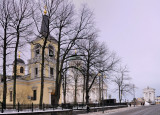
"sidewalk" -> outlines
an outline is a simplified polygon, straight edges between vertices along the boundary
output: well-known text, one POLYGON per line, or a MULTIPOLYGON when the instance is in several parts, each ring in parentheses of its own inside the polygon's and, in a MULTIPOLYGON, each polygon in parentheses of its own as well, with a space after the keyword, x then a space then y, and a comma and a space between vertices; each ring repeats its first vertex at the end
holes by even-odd
POLYGON ((103 111, 96 112, 92 112, 85 114, 77 114, 80 115, 103 115, 101 114, 110 115, 111 113, 115 113, 124 111, 134 109, 139 107, 141 106, 135 106, 137 107, 132 106, 130 107, 122 108, 109 110, 105 110, 103 114, 103 111))

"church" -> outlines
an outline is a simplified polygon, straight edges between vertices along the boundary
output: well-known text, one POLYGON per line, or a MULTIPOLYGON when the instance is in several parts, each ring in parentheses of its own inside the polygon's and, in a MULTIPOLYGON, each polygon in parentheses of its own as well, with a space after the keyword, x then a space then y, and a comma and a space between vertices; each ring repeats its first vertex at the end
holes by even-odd
MULTIPOLYGON (((41 45, 42 47, 44 40, 44 36, 43 38, 39 36, 40 37, 38 37, 29 43, 31 48, 30 50, 31 56, 26 65, 25 61, 22 59, 21 60, 20 53, 17 60, 17 68, 16 87, 16 103, 25 104, 31 104, 31 103, 35 104, 39 104, 40 97, 41 79, 41 75, 42 49, 41 45), (26 75, 25 70, 28 70, 27 74, 26 75)), ((50 35, 49 35, 45 50, 45 54, 44 73, 44 88, 43 103, 46 104, 54 104, 54 100, 56 76, 56 62, 58 45, 56 39, 50 35)), ((7 76, 7 98, 6 103, 9 104, 13 104, 13 77, 14 73, 13 72, 11 76, 7 76)), ((93 88, 91 89, 90 96, 90 102, 97 102, 99 99, 99 91, 98 84, 94 84, 93 88)), ((73 95, 74 93, 74 83, 71 83, 67 88, 67 95, 66 97, 67 103, 73 103, 74 101, 73 95)), ((46 10, 43 16, 41 28, 41 36, 43 36, 47 30, 45 25, 47 20, 46 10)), ((83 101, 82 97, 82 90, 83 90, 82 86, 82 82, 80 82, 79 84, 78 82, 77 95, 77 102, 81 102, 83 101)), ((3 99, 2 95, 3 91, 3 77, 4 76, 0 75, 1 82, 0 83, 0 100, 2 103, 3 99)), ((104 99, 108 98, 107 97, 107 87, 105 83, 104 85, 104 99)), ((59 103, 63 103, 63 91, 61 87, 61 91, 59 103)), ((13 62, 13 68, 14 66, 14 60, 13 62)))
MULTIPOLYGON (((25 64, 25 61, 19 57, 18 56, 17 63, 17 69, 16 88, 16 103, 18 102, 21 104, 28 104, 32 103, 35 104, 39 104, 40 96, 41 76, 40 78, 41 73, 41 69, 42 55, 41 57, 42 47, 41 47, 43 44, 44 38, 40 37, 38 37, 29 43, 31 48, 30 52, 31 54, 31 58, 29 59, 27 64, 25 64), (25 71, 27 68, 28 73, 26 76, 25 71)), ((55 70, 56 64, 56 60, 57 44, 57 40, 51 36, 49 35, 45 50, 44 79, 44 91, 43 102, 46 104, 51 104, 51 102, 55 102, 54 101, 55 83, 56 69, 55 70)), ((7 98, 6 103, 8 104, 12 104, 13 102, 13 77, 14 73, 13 72, 12 76, 7 76, 7 98)), ((44 16, 43 14, 43 18, 41 27, 41 31, 42 37, 45 32, 46 29, 44 25, 45 22, 47 17, 46 12, 44 16)), ((0 101, 4 100, 3 99, 2 95, 3 91, 3 79, 2 75, 0 75, 1 79, 0 86, 0 101)), ((14 66, 14 61, 13 64, 14 66)))

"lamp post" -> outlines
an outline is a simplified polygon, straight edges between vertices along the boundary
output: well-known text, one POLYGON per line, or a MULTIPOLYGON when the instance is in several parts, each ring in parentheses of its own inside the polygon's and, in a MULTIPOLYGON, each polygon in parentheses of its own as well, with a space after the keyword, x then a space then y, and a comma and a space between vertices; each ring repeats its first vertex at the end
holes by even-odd
POLYGON ((134 99, 134 108, 135 106, 135 85, 133 83, 133 87, 134 99))

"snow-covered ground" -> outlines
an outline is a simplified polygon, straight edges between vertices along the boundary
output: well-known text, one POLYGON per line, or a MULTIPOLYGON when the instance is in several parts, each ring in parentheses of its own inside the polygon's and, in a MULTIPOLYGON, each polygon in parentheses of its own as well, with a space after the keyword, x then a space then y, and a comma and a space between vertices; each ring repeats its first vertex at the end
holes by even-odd
MULTIPOLYGON (((24 113, 32 113, 31 109, 26 109, 22 111, 17 112, 19 111, 18 110, 12 109, 13 110, 10 109, 8 110, 4 110, 4 113, 1 113, 1 110, 0 113, 1 114, 9 114, 24 113)), ((116 112, 125 111, 125 110, 137 108, 138 106, 135 107, 133 106, 130 107, 120 108, 119 109, 105 110, 104 113, 107 114, 116 112)), ((47 112, 51 111, 49 112, 53 111, 68 111, 71 109, 65 109, 61 110, 63 109, 60 107, 56 107, 58 108, 53 110, 53 108, 47 109, 45 109, 44 111, 42 110, 37 109, 39 108, 35 109, 35 107, 33 112, 47 112)), ((101 115, 102 113, 102 111, 98 111, 100 112, 91 112, 86 115, 95 115, 93 114, 97 115, 101 115)), ((82 107, 84 108, 80 107, 77 108, 80 109, 82 110, 82 109, 86 110, 86 106, 82 107)), ((98 108, 102 108, 100 107, 91 107, 90 109, 98 108)), ((73 111, 76 111, 77 107, 72 108, 76 110, 73 111)), ((117 107, 115 106, 107 106, 110 107, 117 107)), ((85 115, 83 114, 78 114, 81 115, 85 115)))
POLYGON ((52 110, 54 109, 46 109, 43 111, 44 110, 34 109, 34 111, 32 112, 31 109, 26 109, 22 111, 17 112, 19 111, 17 110, 12 109, 6 110, 4 110, 4 113, 1 113, 1 110, 0 113, 1 114, 11 114, 24 113, 31 113, 41 112, 39 113, 47 112, 58 111, 70 111, 70 109, 64 109, 62 110, 62 108, 58 108, 56 109, 52 110))
MULTIPOLYGON (((133 106, 131 107, 121 108, 109 110, 105 110, 104 113, 106 115, 108 115, 112 113, 115 113, 124 111, 137 108, 138 107, 140 106, 133 107, 135 106, 133 106)), ((101 111, 97 112, 92 112, 85 114, 77 114, 80 115, 102 115, 102 112, 104 111, 101 111)))

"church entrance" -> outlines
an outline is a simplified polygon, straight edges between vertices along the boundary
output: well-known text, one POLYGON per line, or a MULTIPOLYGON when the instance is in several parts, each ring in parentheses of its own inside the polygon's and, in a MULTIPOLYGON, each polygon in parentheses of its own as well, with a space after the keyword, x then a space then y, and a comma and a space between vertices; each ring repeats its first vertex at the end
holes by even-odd
POLYGON ((52 91, 51 96, 51 105, 53 105, 53 107, 56 101, 56 97, 52 91))

